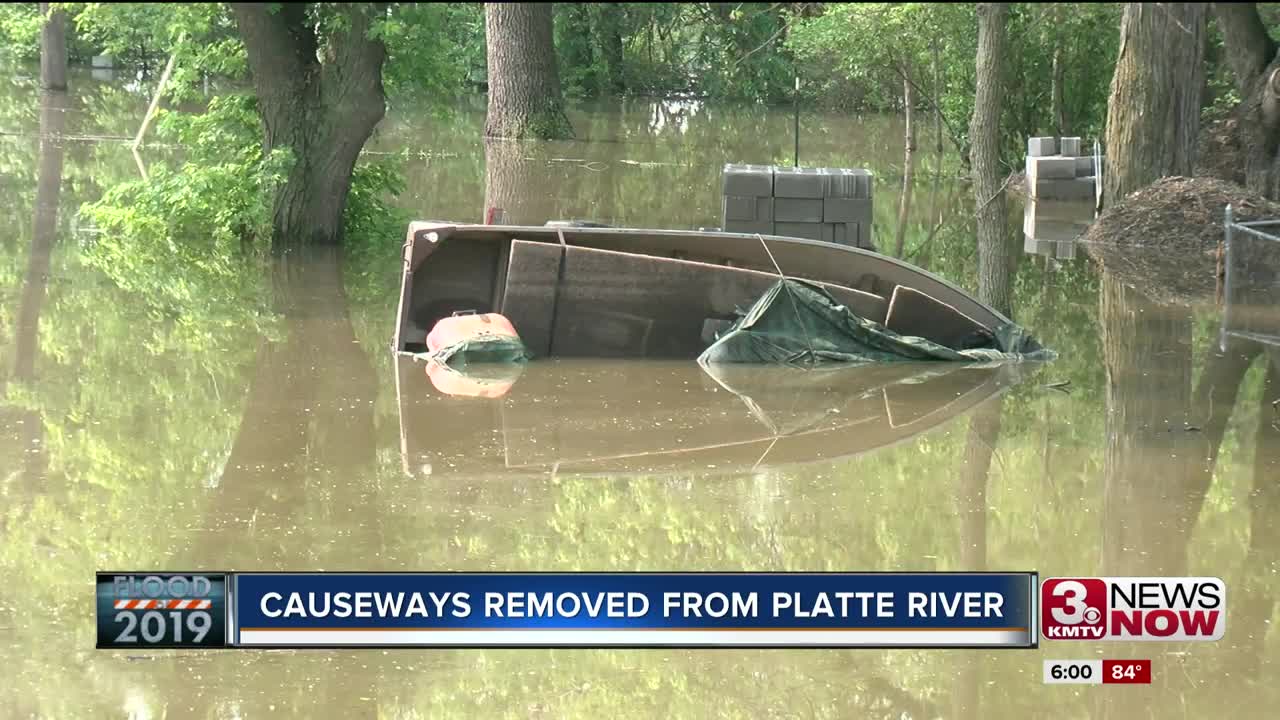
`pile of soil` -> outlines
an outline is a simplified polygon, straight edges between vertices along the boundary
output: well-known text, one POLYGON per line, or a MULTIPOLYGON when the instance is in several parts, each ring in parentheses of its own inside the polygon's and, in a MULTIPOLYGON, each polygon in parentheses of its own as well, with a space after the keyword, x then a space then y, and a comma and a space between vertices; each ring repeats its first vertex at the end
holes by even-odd
MULTIPOLYGON (((1086 251, 1108 272, 1158 303, 1191 304, 1214 299, 1217 290, 1219 248, 1224 239, 1224 211, 1230 204, 1237 222, 1257 220, 1280 220, 1280 206, 1236 184, 1213 178, 1170 177, 1162 179, 1104 211, 1090 227, 1082 239, 1086 251)), ((1247 241, 1241 244, 1259 262, 1280 267, 1280 244, 1247 241)), ((1280 235, 1279 225, 1271 230, 1280 235)))

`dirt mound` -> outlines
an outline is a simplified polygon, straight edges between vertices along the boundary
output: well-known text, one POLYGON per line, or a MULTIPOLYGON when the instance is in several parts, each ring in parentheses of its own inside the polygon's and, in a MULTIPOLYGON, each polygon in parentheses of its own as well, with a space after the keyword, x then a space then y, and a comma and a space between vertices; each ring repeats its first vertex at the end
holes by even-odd
MULTIPOLYGON (((1237 221, 1280 219, 1280 206, 1236 184, 1213 178, 1169 177, 1131 195, 1102 213, 1082 238, 1086 250, 1104 269, 1157 302, 1188 304, 1214 299, 1217 283, 1218 248, 1224 237, 1224 210, 1230 204, 1237 221)), ((1258 259, 1276 263, 1280 257, 1266 257, 1258 259)), ((1278 249, 1266 251, 1269 256, 1280 254, 1278 249)))

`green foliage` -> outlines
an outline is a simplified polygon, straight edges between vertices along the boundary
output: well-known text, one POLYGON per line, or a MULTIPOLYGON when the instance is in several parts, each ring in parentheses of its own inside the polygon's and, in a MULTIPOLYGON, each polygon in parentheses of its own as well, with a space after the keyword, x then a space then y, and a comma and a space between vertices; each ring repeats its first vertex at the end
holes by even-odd
MULTIPOLYGON (((973 5, 920 3, 829 4, 822 15, 800 21, 787 41, 802 63, 811 101, 862 111, 898 111, 902 109, 903 77, 910 78, 917 90, 917 109, 927 111, 939 106, 952 141, 967 156, 968 124, 973 108, 976 43, 976 20, 973 5)), ((1052 5, 1013 5, 1009 17, 1005 57, 1003 139, 1004 159, 1013 166, 1020 160, 1027 136, 1056 133, 1052 116, 1051 93, 1054 46, 1062 48, 1063 94, 1069 133, 1087 138, 1100 136, 1105 117, 1110 80, 1118 50, 1119 5, 1073 3, 1052 5)))
POLYGON ((181 144, 187 159, 175 170, 156 164, 146 178, 110 187, 102 199, 83 208, 101 233, 86 255, 86 261, 124 290, 141 295, 153 311, 204 328, 237 324, 264 310, 262 277, 255 262, 264 251, 269 234, 272 191, 287 169, 290 158, 281 152, 263 158, 253 98, 241 94, 214 98, 205 114, 164 113, 157 129, 160 137, 181 144))
POLYGON ((0 58, 9 61, 30 61, 39 59, 40 35, 42 22, 37 3, 0 3, 0 58))
POLYGON ((417 96, 434 99, 450 99, 469 86, 483 80, 486 66, 483 4, 472 3, 404 3, 395 5, 390 13, 375 26, 374 33, 383 40, 388 54, 383 76, 390 97, 417 96))

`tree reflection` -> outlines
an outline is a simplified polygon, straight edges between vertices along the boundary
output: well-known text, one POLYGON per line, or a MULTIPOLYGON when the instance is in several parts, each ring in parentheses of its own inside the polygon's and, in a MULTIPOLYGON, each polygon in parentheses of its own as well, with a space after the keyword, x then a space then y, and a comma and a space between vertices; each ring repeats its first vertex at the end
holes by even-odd
MULTIPOLYGON (((274 260, 273 274, 274 307, 283 320, 283 341, 262 341, 239 429, 212 505, 212 524, 224 539, 224 557, 254 561, 262 568, 297 568, 301 556, 321 560, 322 536, 329 530, 318 517, 301 515, 314 493, 322 502, 321 516, 359 506, 365 489, 359 483, 371 473, 375 449, 372 402, 376 395, 376 380, 368 357, 356 340, 348 312, 339 254, 336 250, 317 248, 274 260), (297 534, 302 544, 280 542, 279 533, 297 534), (343 491, 354 488, 352 497, 343 491)), ((345 562, 356 556, 346 551, 338 556, 345 562)))

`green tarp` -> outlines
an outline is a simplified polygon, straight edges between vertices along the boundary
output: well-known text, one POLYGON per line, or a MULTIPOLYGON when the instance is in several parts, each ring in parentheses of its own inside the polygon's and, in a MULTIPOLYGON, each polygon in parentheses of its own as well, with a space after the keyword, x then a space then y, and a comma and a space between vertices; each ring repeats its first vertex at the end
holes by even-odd
POLYGON ((703 365, 727 363, 756 363, 812 366, 816 365, 929 360, 978 362, 1052 360, 1057 354, 1043 347, 1018 326, 1009 324, 984 337, 976 338, 964 348, 950 348, 923 338, 899 335, 878 323, 856 315, 820 286, 803 280, 783 279, 776 283, 698 358, 703 365))
POLYGON ((429 359, 456 369, 462 369, 472 363, 521 363, 527 361, 531 356, 519 338, 506 335, 484 335, 477 338, 461 341, 440 349, 428 355, 429 359))

